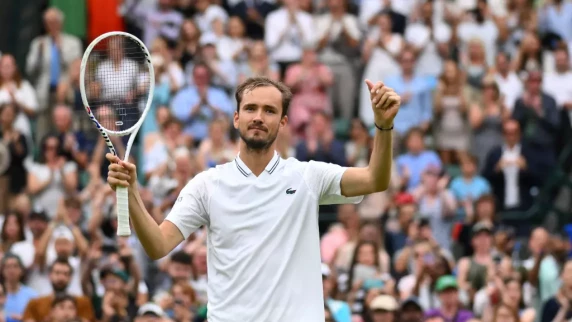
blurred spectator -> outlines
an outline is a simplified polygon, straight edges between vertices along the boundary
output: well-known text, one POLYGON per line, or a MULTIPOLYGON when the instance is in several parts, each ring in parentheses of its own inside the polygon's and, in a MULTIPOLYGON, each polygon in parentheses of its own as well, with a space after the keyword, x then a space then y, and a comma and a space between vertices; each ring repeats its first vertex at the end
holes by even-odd
POLYGON ((539 31, 548 34, 555 34, 561 39, 567 42, 572 42, 572 3, 566 2, 562 0, 556 0, 551 3, 546 3, 539 12, 539 31))
POLYGON ((519 124, 513 120, 508 120, 503 125, 504 142, 502 146, 498 146, 490 151, 483 172, 485 178, 490 182, 493 193, 497 196, 497 208, 510 210, 519 209, 528 209, 531 204, 531 194, 535 191, 531 189, 537 184, 538 180, 536 173, 536 159, 540 157, 535 155, 527 146, 521 144, 519 124))
POLYGON ((208 122, 218 117, 229 117, 233 111, 231 103, 227 94, 223 91, 209 85, 212 79, 211 72, 207 65, 201 64, 196 64, 193 69, 193 73, 194 85, 185 88, 178 92, 173 99, 171 105, 171 110, 174 116, 184 124, 184 133, 189 134, 194 140, 196 145, 202 141, 208 133, 208 122))
MULTIPOLYGON (((365 35, 366 39, 362 52, 362 60, 365 64, 365 68, 363 74, 363 79, 379 79, 385 82, 391 77, 398 75, 400 71, 399 66, 397 63, 399 55, 402 55, 402 50, 404 45, 402 36, 392 32, 392 26, 391 15, 387 12, 382 12, 378 17, 376 14, 376 28, 369 32, 365 35)), ((366 86, 360 84, 359 97, 359 117, 369 126, 373 126, 373 113, 371 106, 370 94, 366 86)), ((411 68, 403 71, 408 79, 413 70, 415 56, 412 52, 410 56, 406 56, 411 60, 410 64, 411 68)), ((401 92, 405 90, 394 86, 390 86, 403 96, 401 92)), ((408 100, 402 98, 402 106, 408 100)), ((396 125, 400 122, 395 118, 396 125)), ((398 126, 399 132, 404 131, 398 126)))
POLYGON ((335 289, 336 284, 330 269, 327 264, 322 264, 322 277, 324 297, 325 304, 327 308, 330 312, 332 316, 332 321, 341 322, 351 322, 351 311, 348 303, 334 299, 333 296, 335 289))
MULTIPOLYGON (((555 66, 555 72, 546 74, 543 81, 542 86, 543 91, 544 91, 555 99, 559 109, 563 109, 569 112, 572 108, 572 71, 570 67, 570 57, 567 46, 563 44, 553 51, 555 66)), ((572 3, 570 7, 572 8, 572 3)), ((572 15, 572 10, 570 14, 572 15)))
POLYGON ((411 297, 401 302, 401 305, 399 311, 399 321, 404 322, 419 322, 423 321, 423 311, 422 307, 416 298, 411 297))
MULTIPOLYGON (((47 34, 36 38, 32 41, 29 52, 27 57, 26 70, 35 85, 36 93, 39 102, 37 127, 36 130, 36 139, 38 140, 51 130, 52 127, 50 121, 52 113, 51 103, 55 100, 54 95, 61 79, 67 79, 68 69, 74 60, 81 57, 82 53, 82 46, 80 40, 74 36, 66 34, 62 32, 62 26, 64 18, 63 14, 58 8, 51 8, 45 11, 43 18, 45 27, 47 34)), ((33 104, 28 103, 29 107, 34 109, 33 104)))
POLYGON ((228 19, 228 15, 221 6, 210 0, 199 0, 195 2, 196 13, 194 19, 202 34, 207 34, 213 31, 213 24, 216 20, 220 20, 225 26, 228 19))
POLYGON ((509 111, 502 101, 498 85, 494 82, 492 78, 486 77, 483 81, 483 86, 482 101, 472 105, 469 112, 469 121, 470 125, 473 130, 473 136, 471 152, 477 157, 480 173, 485 167, 489 153, 495 148, 502 139, 502 124, 510 115, 509 111))
POLYGON ((223 59, 218 56, 216 47, 217 41, 213 34, 206 34, 200 37, 199 61, 203 63, 208 67, 211 76, 211 84, 224 90, 228 93, 233 92, 233 89, 237 86, 238 72, 235 65, 232 60, 223 59))
POLYGON ((423 131, 419 128, 411 128, 404 139, 407 150, 407 153, 400 155, 396 160, 397 166, 399 173, 402 178, 403 184, 407 190, 411 191, 419 186, 421 182, 423 173, 430 167, 434 168, 438 171, 441 167, 441 161, 438 156, 434 151, 426 149, 423 140, 423 131))
MULTIPOLYGON (((74 296, 68 295, 67 291, 73 274, 73 269, 66 258, 58 258, 49 266, 49 277, 53 292, 54 293, 33 299, 29 302, 23 315, 23 320, 27 322, 41 322, 46 316, 50 316, 50 311, 57 314, 61 312, 56 309, 65 309, 69 312, 72 312, 70 305, 61 305, 64 307, 58 307, 58 303, 67 301, 73 303, 73 313, 82 318, 93 321, 95 317, 90 299, 83 296, 74 296)), ((54 316, 54 321, 62 321, 56 320, 54 316)))
POLYGON ((8 253, 3 256, 2 262, 0 264, 0 276, 6 298, 4 305, 4 313, 6 317, 17 321, 22 319, 22 316, 29 301, 37 297, 37 292, 24 284, 25 278, 25 268, 22 262, 18 256, 12 253, 8 253))
POLYGON ((324 111, 317 111, 311 118, 310 123, 306 128, 306 140, 300 142, 296 148, 296 158, 301 161, 306 161, 313 160, 332 163, 342 165, 346 165, 346 157, 344 144, 335 138, 331 124, 332 121, 331 116, 324 111))
POLYGON ((246 78, 256 76, 262 76, 267 77, 273 80, 280 80, 280 68, 277 64, 270 61, 264 42, 260 41, 254 41, 250 46, 248 50, 248 59, 239 65, 239 82, 243 82, 246 78))
POLYGON ((542 322, 553 321, 561 321, 572 318, 572 311, 570 307, 570 302, 572 302, 572 296, 571 292, 572 286, 572 260, 567 260, 563 265, 560 275, 561 281, 562 284, 557 292, 544 303, 542 310, 541 320, 542 322))
POLYGON ((362 35, 356 16, 347 12, 348 4, 342 0, 328 0, 327 4, 329 12, 315 17, 315 23, 317 31, 317 49, 320 61, 328 66, 333 74, 333 83, 330 92, 330 97, 335 115, 344 119, 350 119, 354 114, 354 106, 356 93, 357 75, 356 64, 354 61, 359 55, 359 45, 362 35))
MULTIPOLYGON (((511 67, 509 54, 502 52, 497 53, 494 77, 495 81, 498 87, 496 98, 497 102, 499 98, 504 97, 504 106, 508 111, 512 112, 516 101, 522 94, 523 90, 523 85, 519 77, 511 67)), ((486 88, 494 85, 488 83, 483 85, 486 88)), ((487 98, 483 97, 483 100, 488 99, 490 100, 490 94, 487 98)), ((486 96, 485 92, 483 95, 486 96)))
POLYGON ((492 193, 491 188, 486 179, 478 175, 478 162, 477 158, 471 155, 468 155, 461 159, 461 175, 454 178, 453 179, 450 184, 450 190, 456 199, 458 207, 458 213, 465 215, 465 209, 472 206, 474 202, 483 196, 492 193))
POLYGON ((459 69, 454 61, 448 60, 444 64, 444 71, 441 76, 435 93, 433 110, 434 118, 434 133, 436 141, 436 146, 440 153, 440 157, 444 164, 451 164, 454 160, 459 161, 463 153, 469 149, 470 133, 468 123, 468 97, 464 75, 459 69))
POLYGON ((268 49, 271 59, 279 64, 281 76, 285 75, 287 67, 292 64, 298 62, 302 59, 303 49, 305 46, 314 45, 315 37, 313 25, 312 16, 309 14, 300 10, 300 0, 284 0, 284 7, 271 12, 265 19, 265 43, 268 49))
POLYGON ((331 88, 333 81, 333 76, 331 71, 327 66, 322 64, 317 59, 316 51, 311 47, 306 47, 303 51, 302 59, 300 63, 291 65, 287 68, 284 83, 292 89, 293 95, 289 111, 289 121, 295 133, 303 133, 315 113, 320 112, 331 113, 331 103, 327 94, 331 88))
POLYGON ((75 163, 81 168, 85 168, 88 163, 88 152, 93 149, 90 145, 83 132, 73 130, 73 112, 67 105, 56 105, 53 110, 53 118, 52 118, 56 133, 59 137, 59 145, 61 148, 60 154, 66 159, 64 160, 75 163))
POLYGON ((397 316, 398 304, 394 297, 387 295, 380 295, 375 297, 369 305, 370 315, 371 321, 376 322, 386 322, 384 321, 392 322, 397 321, 397 316))
POLYGON ((425 314, 426 317, 432 317, 439 316, 446 320, 457 322, 465 322, 470 320, 474 316, 471 312, 462 308, 458 299, 459 287, 454 276, 449 275, 440 277, 436 282, 435 290, 439 295, 441 305, 436 309, 427 311, 425 314))
POLYGON ((37 114, 38 106, 37 93, 27 80, 23 79, 17 68, 15 58, 10 55, 2 55, 0 59, 0 104, 11 103, 16 109, 16 113, 12 127, 26 137, 29 145, 31 143, 32 131, 29 119, 37 114))
POLYGON ((11 206, 17 196, 25 191, 27 183, 27 171, 24 162, 30 148, 26 139, 20 131, 14 128, 15 120, 17 113, 17 106, 13 103, 0 104, 0 134, 2 141, 0 144, 1 164, 2 174, 0 177, 0 212, 5 214, 11 206))
POLYGON ((45 315, 41 316, 43 317, 47 316, 47 320, 43 321, 54 322, 65 322, 78 321, 74 319, 79 317, 78 313, 78 309, 76 300, 72 297, 68 295, 62 294, 55 297, 51 303, 50 311, 45 315))
POLYGON ((26 236, 24 219, 23 215, 15 213, 5 213, 0 236, 2 243, 2 254, 17 254, 23 266, 27 269, 33 264, 35 251, 34 246, 28 241, 26 236))
POLYGON ((173 6, 175 2, 174 0, 158 0, 156 8, 151 8, 146 11, 142 11, 146 9, 140 6, 141 11, 137 12, 133 12, 130 14, 135 14, 136 19, 141 23, 144 30, 143 37, 143 41, 149 47, 155 39, 160 36, 166 39, 173 44, 177 41, 183 20, 183 16, 178 12, 174 10, 173 6))

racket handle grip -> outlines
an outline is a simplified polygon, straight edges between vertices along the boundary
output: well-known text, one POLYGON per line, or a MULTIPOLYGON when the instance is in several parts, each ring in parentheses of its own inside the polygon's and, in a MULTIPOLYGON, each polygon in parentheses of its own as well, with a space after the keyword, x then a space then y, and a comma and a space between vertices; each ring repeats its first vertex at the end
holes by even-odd
POLYGON ((130 236, 131 234, 130 226, 129 221, 129 207, 128 192, 128 188, 124 187, 117 187, 116 190, 117 212, 118 225, 117 232, 117 236, 130 236))

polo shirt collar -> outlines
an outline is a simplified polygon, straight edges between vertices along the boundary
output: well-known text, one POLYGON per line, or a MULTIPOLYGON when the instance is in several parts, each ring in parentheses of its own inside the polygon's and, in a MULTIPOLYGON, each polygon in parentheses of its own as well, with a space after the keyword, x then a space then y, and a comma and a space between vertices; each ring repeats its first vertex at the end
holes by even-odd
MULTIPOLYGON (((240 152, 235 159, 234 161, 239 172, 246 177, 253 173, 252 172, 244 163, 240 158, 240 152)), ((280 161, 280 157, 278 153, 275 151, 273 157, 268 164, 265 169, 269 174, 273 173, 277 167, 280 161)))

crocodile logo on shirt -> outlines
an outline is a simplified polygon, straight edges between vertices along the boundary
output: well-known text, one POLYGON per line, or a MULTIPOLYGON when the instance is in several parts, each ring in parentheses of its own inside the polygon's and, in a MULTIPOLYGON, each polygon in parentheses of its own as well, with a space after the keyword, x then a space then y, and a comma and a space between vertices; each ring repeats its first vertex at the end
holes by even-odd
POLYGON ((293 194, 297 191, 292 189, 293 188, 289 188, 286 190, 286 194, 293 194))

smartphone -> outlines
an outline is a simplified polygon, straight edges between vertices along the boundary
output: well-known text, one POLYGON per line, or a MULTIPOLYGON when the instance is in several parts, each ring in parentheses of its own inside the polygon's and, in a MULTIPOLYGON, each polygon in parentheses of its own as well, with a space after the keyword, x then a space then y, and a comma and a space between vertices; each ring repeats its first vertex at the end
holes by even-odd
POLYGON ((377 274, 377 270, 373 267, 359 264, 354 266, 353 275, 354 282, 355 281, 359 280, 364 281, 368 279, 374 279, 377 274))

